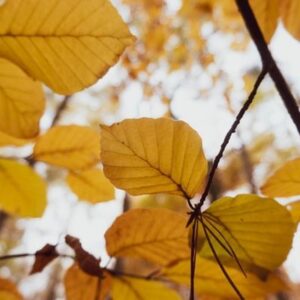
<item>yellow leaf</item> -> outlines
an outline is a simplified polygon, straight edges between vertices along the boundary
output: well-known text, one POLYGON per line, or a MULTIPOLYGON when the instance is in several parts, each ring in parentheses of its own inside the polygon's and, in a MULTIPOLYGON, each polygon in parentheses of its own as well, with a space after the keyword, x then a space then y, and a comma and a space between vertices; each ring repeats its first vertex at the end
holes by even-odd
POLYGON ((41 84, 38 82, 33 80, 16 65, 6 59, 0 58, 0 131, 18 138, 31 138, 37 135, 39 131, 39 120, 44 111, 45 102, 41 84))
POLYGON ((102 149, 102 159, 104 166, 104 173, 112 182, 117 187, 125 190, 129 193, 134 195, 158 193, 166 192, 192 198, 201 188, 207 172, 207 163, 202 150, 201 139, 197 133, 190 126, 183 122, 164 118, 155 119, 145 118, 140 119, 129 119, 111 126, 102 126, 102 137, 101 141, 102 149))
MULTIPOLYGON (((202 296, 206 295, 219 297, 222 299, 239 299, 235 292, 230 285, 224 276, 219 267, 214 261, 202 258, 198 256, 196 264, 195 281, 195 289, 198 295, 202 296)), ((274 274, 270 274, 266 280, 262 280, 253 274, 248 273, 246 278, 240 271, 233 268, 226 268, 229 275, 242 294, 247 299, 252 299, 281 291, 286 290, 286 285, 279 277, 274 274)), ((190 260, 184 260, 173 266, 166 268, 162 271, 161 275, 179 284, 183 284, 189 287, 190 281, 190 260)))
POLYGON ((106 271, 104 274, 104 278, 102 279, 99 277, 89 275, 84 272, 79 268, 77 264, 73 264, 67 271, 64 278, 64 283, 66 294, 66 300, 105 300, 107 296, 111 289, 111 285, 112 281, 111 277, 106 271))
POLYGON ((34 159, 58 166, 67 168, 72 170, 86 168, 96 164, 100 158, 100 143, 99 134, 95 131, 88 127, 73 125, 66 126, 57 126, 52 128, 46 133, 37 139, 34 149, 34 159))
POLYGON ((293 160, 288 162, 276 171, 267 181, 261 188, 262 193, 271 197, 286 197, 300 195, 300 158, 293 160))
POLYGON ((94 168, 92 169, 88 169, 83 171, 75 172, 70 172, 67 177, 67 182, 72 190, 80 199, 88 201, 94 203, 110 200, 114 198, 114 188, 108 179, 104 176, 103 172, 99 169, 94 168))
POLYGON ((5 300, 22 300, 23 298, 16 288, 15 284, 14 284, 10 281, 9 280, 0 278, 0 299, 5 300))
POLYGON ((300 2, 297 0, 284 0, 286 1, 281 1, 281 11, 280 9, 282 20, 283 18, 283 23, 288 32, 293 35, 296 39, 300 39, 300 23, 299 18, 300 6, 300 2))
POLYGON ((166 265, 177 260, 189 257, 190 252, 188 244, 188 232, 186 226, 187 219, 185 215, 164 209, 133 209, 119 216, 105 234, 107 252, 110 256, 123 257, 132 257, 144 259, 159 265, 166 265))
POLYGON ((300 221, 300 201, 294 201, 296 202, 289 203, 287 206, 290 211, 290 212, 295 223, 299 223, 300 221))
POLYGON ((134 278, 126 276, 120 277, 114 277, 112 287, 112 299, 115 300, 152 300, 156 299, 171 300, 181 300, 181 297, 173 290, 167 287, 160 282, 134 278))
POLYGON ((58 93, 70 94, 93 84, 115 63, 126 47, 132 43, 133 37, 115 9, 108 0, 96 0, 82 1, 66 0, 62 1, 54 0, 41 1, 37 0, 26 1, 18 0, 13 0, 0 7, 0 56, 5 57, 16 63, 31 76, 42 81, 58 93))
POLYGON ((23 146, 29 143, 32 143, 33 141, 29 139, 22 139, 11 136, 5 133, 0 131, 0 147, 9 146, 15 146, 20 147, 18 146, 23 146))
POLYGON ((250 4, 254 12, 260 27, 262 31, 267 42, 269 42, 271 39, 276 29, 278 21, 279 15, 279 0, 250 0, 250 4))
MULTIPOLYGON (((211 232, 207 232, 219 256, 223 258, 225 262, 232 259, 222 246, 217 241, 214 235, 229 249, 226 243, 229 243, 239 259, 242 265, 247 269, 255 271, 259 268, 266 271, 273 271, 283 263, 286 258, 291 246, 295 229, 295 226, 290 214, 286 208, 272 199, 262 198, 255 195, 239 195, 234 198, 228 197, 222 198, 214 202, 203 214, 204 221, 211 232), (225 237, 227 242, 223 241, 225 237)), ((199 254, 203 257, 213 257, 212 253, 207 242, 204 242, 204 234, 200 230, 199 239, 201 247, 199 254)))
POLYGON ((45 209, 46 203, 46 187, 44 181, 29 167, 12 160, 0 159, 0 208, 9 213, 21 217, 40 217, 45 209))

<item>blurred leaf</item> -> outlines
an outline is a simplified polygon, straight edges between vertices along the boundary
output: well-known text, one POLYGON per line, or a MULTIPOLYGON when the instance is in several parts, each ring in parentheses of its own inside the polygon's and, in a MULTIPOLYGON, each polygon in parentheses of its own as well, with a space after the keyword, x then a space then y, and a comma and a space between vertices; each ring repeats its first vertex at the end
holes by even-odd
POLYGON ((3 300, 22 300, 23 298, 20 293, 19 293, 15 284, 10 281, 6 279, 0 278, 0 299, 3 300))
POLYGON ((30 274, 34 274, 43 271, 44 268, 51 262, 56 258, 59 256, 59 255, 56 250, 56 245, 47 244, 35 253, 35 261, 31 271, 30 274))
POLYGON ((262 193, 271 197, 286 197, 300 195, 300 158, 290 161, 285 164, 274 173, 266 182, 261 188, 262 193))
POLYGON ((5 133, 0 131, 0 147, 9 146, 15 146, 20 147, 33 142, 33 140, 29 139, 23 139, 14 137, 9 135, 5 133))
POLYGON ((64 278, 64 283, 66 294, 66 300, 105 300, 107 296, 111 289, 112 280, 110 276, 106 271, 103 278, 101 277, 92 276, 82 271, 77 264, 73 264, 67 271, 64 278))
POLYGON ((189 197, 193 197, 199 191, 203 184, 207 171, 207 163, 202 150, 201 139, 197 133, 190 126, 183 122, 163 118, 157 119, 143 118, 141 119, 129 119, 111 126, 102 126, 102 137, 101 141, 102 151, 102 158, 104 166, 104 173, 112 182, 116 187, 124 189, 129 193, 135 195, 156 193, 160 193, 164 192, 189 197))
POLYGON ((281 1, 281 10, 280 10, 283 21, 283 23, 288 32, 292 35, 297 39, 299 40, 300 38, 300 23, 299 18, 300 6, 300 2, 297 0, 284 0, 286 1, 281 1))
POLYGON ((274 33, 278 23, 279 13, 279 0, 250 0, 250 3, 253 10, 258 21, 260 27, 264 35, 266 41, 269 42, 271 39, 274 33))
MULTIPOLYGON (((202 258, 198 256, 196 264, 195 281, 195 289, 197 294, 202 297, 206 295, 219 297, 222 299, 239 299, 235 292, 230 285, 224 276, 219 267, 214 261, 202 258)), ((263 296, 265 297, 270 294, 286 290, 287 288, 285 284, 281 278, 275 274, 270 274, 266 280, 262 280, 253 274, 247 272, 247 278, 239 271, 234 268, 226 268, 231 278, 242 294, 247 299, 256 299, 263 296)), ((173 266, 164 269, 160 275, 169 279, 179 284, 190 285, 190 260, 184 260, 173 266)))
POLYGON ((41 217, 46 206, 46 187, 42 178, 29 167, 12 160, 0 159, 0 180, 1 184, 0 193, 0 209, 2 209, 6 212, 21 217, 41 217))
POLYGON ((188 244, 188 231, 186 227, 187 217, 183 214, 164 209, 133 209, 119 216, 105 234, 107 251, 110 256, 123 257, 130 257, 141 258, 162 266, 169 264, 170 262, 189 257, 190 252, 188 244))
POLYGON ((55 91, 64 94, 71 94, 95 83, 117 60, 126 47, 132 43, 133 38, 115 9, 108 0, 96 0, 75 2, 71 0, 58 1, 54 0, 41 1, 37 0, 28 1, 9 1, 0 8, 0 56, 5 57, 19 65, 22 69, 33 77, 42 81, 55 91))
POLYGON ((288 204, 287 206, 295 223, 299 223, 300 221, 300 201, 295 201, 293 202, 288 204))
POLYGON ((40 83, 32 79, 17 66, 5 59, 0 58, 0 131, 12 136, 19 138, 31 138, 37 135, 39 131, 39 121, 44 111, 45 104, 43 91, 40 83))
POLYGON ((181 300, 181 297, 173 290, 167 287, 160 282, 141 279, 134 278, 126 276, 120 277, 113 277, 112 292, 112 299, 115 300, 152 300, 156 299, 173 300, 181 300))
POLYGON ((86 200, 92 203, 102 202, 105 201, 110 200, 114 198, 114 188, 113 186, 100 169, 92 168, 94 169, 89 169, 82 171, 74 172, 70 172, 67 177, 67 182, 74 193, 82 200, 86 200))
MULTIPOLYGON (((224 197, 214 202, 203 214, 204 221, 208 228, 208 233, 214 247, 219 256, 225 261, 233 262, 233 255, 231 249, 233 249, 241 264, 245 266, 245 269, 256 271, 258 275, 262 275, 259 269, 255 268, 256 266, 267 271, 272 271, 279 267, 285 260, 292 244, 295 229, 295 225, 288 210, 273 199, 263 198, 253 195, 239 195, 234 198, 228 197, 224 197), (217 240, 218 239, 223 243, 222 247, 217 240)), ((213 255, 205 238, 203 233, 200 229, 199 234, 199 254, 203 257, 212 257, 213 255)))
POLYGON ((74 125, 68 125, 66 126, 55 126, 43 135, 38 138, 34 148, 34 159, 58 166, 67 168, 73 170, 87 168, 92 166, 99 162, 100 158, 100 138, 98 133, 89 127, 74 125))
POLYGON ((74 250, 75 254, 75 259, 81 269, 86 273, 92 276, 96 276, 100 277, 103 275, 103 271, 100 267, 100 259, 96 259, 94 256, 83 249, 81 243, 79 239, 69 235, 66 235, 65 240, 68 245, 74 250))

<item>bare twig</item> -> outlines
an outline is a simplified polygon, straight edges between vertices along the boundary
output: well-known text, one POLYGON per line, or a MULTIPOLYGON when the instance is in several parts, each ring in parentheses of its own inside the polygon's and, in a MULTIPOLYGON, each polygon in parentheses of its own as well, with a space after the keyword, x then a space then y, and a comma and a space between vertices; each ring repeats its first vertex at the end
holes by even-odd
POLYGON ((243 18, 247 28, 259 52, 262 62, 264 68, 268 70, 268 72, 272 79, 287 109, 289 114, 300 135, 300 113, 298 108, 297 103, 288 86, 272 55, 269 49, 265 40, 262 32, 259 26, 255 16, 252 10, 248 0, 235 0, 238 7, 243 18))
POLYGON ((68 103, 71 97, 72 96, 65 96, 62 101, 58 106, 56 112, 54 116, 51 124, 50 127, 51 128, 56 125, 56 124, 59 120, 60 119, 62 114, 67 106, 68 103))
POLYGON ((267 72, 267 69, 263 69, 259 75, 254 85, 253 89, 249 95, 248 98, 244 104, 236 117, 234 122, 231 127, 227 133, 221 146, 219 152, 215 158, 208 177, 208 180, 203 193, 198 204, 194 207, 194 211, 192 212, 189 220, 188 225, 198 216, 205 200, 208 194, 216 171, 218 167, 220 161, 223 156, 225 150, 233 134, 236 130, 245 113, 248 109, 252 103, 254 99, 258 89, 265 76, 267 72))

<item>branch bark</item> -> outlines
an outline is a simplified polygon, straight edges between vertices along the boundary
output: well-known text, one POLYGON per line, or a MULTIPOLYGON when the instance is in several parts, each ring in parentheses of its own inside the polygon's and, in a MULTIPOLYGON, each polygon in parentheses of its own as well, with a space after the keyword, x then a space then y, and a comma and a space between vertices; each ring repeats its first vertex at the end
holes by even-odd
POLYGON ((241 14, 244 20, 246 26, 255 44, 260 55, 262 62, 264 68, 266 68, 275 85, 277 90, 281 97, 287 110, 297 129, 300 135, 300 114, 298 106, 296 101, 289 88, 289 87, 277 65, 271 53, 265 40, 262 32, 259 26, 255 16, 252 10, 248 0, 235 0, 241 14))

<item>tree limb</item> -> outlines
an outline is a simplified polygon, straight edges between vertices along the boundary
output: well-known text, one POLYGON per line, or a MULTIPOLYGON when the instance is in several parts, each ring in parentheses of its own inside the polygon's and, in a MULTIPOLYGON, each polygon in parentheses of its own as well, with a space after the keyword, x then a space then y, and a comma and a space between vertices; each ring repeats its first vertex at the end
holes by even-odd
POLYGON ((269 74, 271 77, 283 101, 285 106, 297 129, 300 135, 300 113, 296 101, 289 88, 271 53, 264 38, 263 34, 259 26, 255 16, 252 10, 248 0, 235 0, 238 7, 243 18, 247 28, 255 44, 260 55, 262 61, 263 67, 267 69, 269 74))

